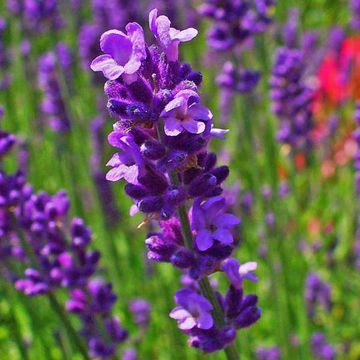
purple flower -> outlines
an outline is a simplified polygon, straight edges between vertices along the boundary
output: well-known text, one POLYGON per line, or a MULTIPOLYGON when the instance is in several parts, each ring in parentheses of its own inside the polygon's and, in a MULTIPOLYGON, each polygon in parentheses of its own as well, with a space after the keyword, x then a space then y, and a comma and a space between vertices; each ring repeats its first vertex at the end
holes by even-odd
POLYGON ((165 118, 164 130, 166 135, 171 136, 176 136, 185 130, 194 134, 202 134, 205 130, 205 122, 212 119, 213 116, 210 110, 203 106, 198 104, 199 100, 199 96, 194 90, 180 90, 175 96, 175 98, 166 105, 160 116, 165 118))
POLYGON ((316 273, 313 272, 308 274, 306 281, 305 288, 306 286, 305 294, 305 298, 307 306, 307 310, 310 317, 314 317, 315 313, 315 307, 321 304, 326 311, 330 311, 331 307, 331 287, 319 277, 316 273))
POLYGON ((258 360, 279 360, 281 355, 280 350, 276 347, 261 347, 263 346, 256 348, 256 356, 258 360))
POLYGON ((149 15, 149 23, 150 29, 155 36, 160 46, 165 53, 169 61, 173 62, 178 60, 178 47, 181 42, 185 42, 190 41, 197 36, 198 32, 195 28, 190 28, 181 31, 171 27, 171 23, 167 16, 162 15, 158 17, 157 15, 158 11, 157 9, 153 9, 149 15))
POLYGON ((217 50, 223 51, 228 50, 238 45, 242 45, 248 43, 255 35, 264 31, 272 21, 270 14, 274 1, 270 0, 255 0, 257 1, 241 0, 234 1, 228 0, 224 1, 212 0, 204 0, 199 9, 200 14, 214 21, 208 33, 208 42, 210 46, 217 50))
POLYGON ((196 232, 195 240, 196 244, 200 251, 204 251, 208 249, 217 241, 225 245, 231 244, 233 241, 233 236, 230 230, 230 228, 240 223, 240 220, 234 215, 227 213, 223 213, 222 211, 225 205, 225 199, 220 196, 216 196, 207 200, 204 202, 200 199, 195 199, 192 211, 192 219, 193 227, 196 232))
POLYGON ((125 350, 122 356, 122 360, 138 360, 137 353, 135 349, 131 348, 125 350))
POLYGON ((110 181, 117 181, 123 178, 128 182, 134 184, 138 184, 138 178, 142 161, 140 151, 138 147, 135 143, 131 135, 132 134, 125 134, 119 131, 114 131, 108 136, 109 143, 113 146, 123 150, 123 152, 115 153, 106 165, 114 167, 106 174, 106 179, 110 181))
POLYGON ((276 53, 274 65, 272 69, 272 76, 270 80, 272 105, 273 111, 280 120, 280 128, 277 135, 278 140, 283 143, 291 145, 295 151, 308 152, 312 145, 311 132, 314 126, 311 105, 313 90, 309 87, 304 78, 306 67, 306 63, 302 52, 298 49, 286 48, 279 48, 276 53))
POLYGON ((134 75, 139 69, 143 60, 146 59, 146 55, 144 33, 142 27, 136 23, 129 23, 126 27, 127 34, 115 29, 104 32, 100 39, 100 48, 105 54, 99 56, 93 60, 90 67, 94 71, 102 71, 105 77, 110 80, 114 80, 124 74, 124 79, 130 82, 134 80, 134 75))
POLYGON ((222 264, 221 267, 226 273, 230 281, 232 286, 239 290, 242 289, 242 283, 243 279, 248 279, 252 281, 258 281, 258 277, 253 273, 257 267, 257 262, 248 262, 241 265, 238 260, 234 258, 230 258, 225 260, 222 264))
POLYGON ((335 360, 336 356, 335 350, 332 345, 328 344, 327 342, 324 334, 320 332, 317 332, 312 334, 310 341, 310 343, 313 355, 317 358, 323 360, 335 360))
MULTIPOLYGON (((64 288, 69 295, 64 309, 78 316, 82 323, 81 335, 85 337, 90 356, 103 359, 111 357, 115 354, 117 345, 125 341, 128 335, 127 331, 122 327, 118 318, 111 314, 117 297, 112 291, 112 285, 95 276, 100 256, 100 252, 89 250, 92 237, 91 229, 87 227, 82 219, 76 218, 68 219, 70 202, 65 192, 61 191, 52 196, 44 192, 33 193, 31 186, 26 183, 25 175, 19 171, 12 175, 8 175, 2 167, 0 163, 0 256, 3 263, 1 271, 13 283, 15 288, 28 296, 38 296, 51 293, 56 299, 58 288, 64 288), (15 262, 19 263, 19 267, 6 268, 9 264, 15 262)), ((142 328, 142 333, 148 318, 146 304, 140 303, 137 322, 142 328)), ((1 141, 3 132, 0 128, 0 160, 2 160, 1 141)), ((85 358, 87 349, 81 349, 85 358)))
POLYGON ((360 1, 358 0, 350 0, 350 7, 352 18, 350 23, 353 29, 358 30, 360 30, 360 1))
POLYGON ((197 293, 193 290, 184 288, 176 292, 175 297, 175 301, 178 306, 170 312, 170 317, 178 321, 178 327, 182 330, 192 330, 195 326, 201 329, 210 329, 213 325, 213 319, 210 312, 213 308, 209 301, 202 296, 197 293))
POLYGON ((16 139, 13 135, 6 132, 0 129, 0 159, 6 154, 10 151, 15 143, 16 139))
POLYGON ((239 93, 244 93, 251 92, 257 85, 259 81, 261 76, 260 72, 246 69, 236 69, 234 65, 229 61, 224 64, 221 73, 217 76, 216 81, 219 86, 225 89, 229 89, 239 93))
POLYGON ((134 299, 130 301, 129 306, 130 311, 132 312, 135 318, 135 323, 141 328, 146 328, 150 320, 149 315, 151 309, 151 305, 146 301, 144 299, 138 298, 140 299, 134 299))

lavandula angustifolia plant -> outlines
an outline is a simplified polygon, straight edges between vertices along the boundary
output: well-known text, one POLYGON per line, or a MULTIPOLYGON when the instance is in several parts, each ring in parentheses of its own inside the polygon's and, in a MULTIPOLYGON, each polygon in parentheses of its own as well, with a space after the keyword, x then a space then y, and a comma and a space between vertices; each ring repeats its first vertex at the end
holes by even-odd
POLYGON ((281 356, 280 350, 276 347, 258 347, 256 350, 256 358, 259 360, 280 360, 281 356))
POLYGON ((305 299, 307 307, 307 312, 310 318, 314 319, 316 307, 320 305, 324 308, 325 311, 330 312, 332 303, 331 300, 331 290, 330 286, 321 279, 316 273, 312 272, 313 273, 309 273, 306 279, 305 290, 305 299))
POLYGON ((179 328, 190 336, 189 344, 208 352, 224 348, 229 359, 237 359, 238 355, 233 342, 236 337, 236 330, 249 326, 259 319, 261 311, 257 306, 257 297, 253 295, 244 296, 242 284, 244 278, 256 279, 251 273, 256 267, 256 263, 239 264, 237 260, 229 258, 235 246, 233 233, 240 220, 233 215, 224 212, 225 200, 221 195, 222 191, 221 184, 229 174, 228 166, 216 166, 216 155, 208 151, 208 144, 213 136, 223 137, 223 131, 212 126, 212 112, 201 104, 198 88, 203 77, 189 65, 178 62, 178 47, 181 42, 189 41, 197 35, 197 30, 190 28, 182 31, 172 28, 167 16, 158 16, 155 8, 149 15, 150 29, 157 41, 157 45, 147 46, 142 27, 136 23, 129 23, 126 27, 126 34, 119 30, 108 30, 101 36, 100 45, 104 53, 92 61, 91 68, 95 71, 101 71, 108 80, 104 87, 108 98, 108 109, 117 119, 113 131, 108 138, 110 144, 121 151, 114 154, 107 165, 112 167, 106 178, 111 181, 126 180, 125 191, 134 201, 131 213, 141 212, 145 214, 145 222, 158 221, 160 231, 150 233, 146 241, 149 258, 154 261, 169 262, 189 275, 198 285, 179 290, 174 297, 178 306, 169 315, 178 321, 179 328), (212 289, 207 276, 221 269, 229 276, 231 285, 225 297, 212 289), (189 201, 193 206, 189 212, 189 201))
POLYGON ((7 5, 8 9, 13 15, 20 16, 22 28, 34 32, 43 31, 48 28, 55 30, 57 30, 64 25, 64 20, 60 14, 59 5, 58 0, 8 0, 7 5))
POLYGON ((55 47, 55 51, 58 61, 59 69, 64 79, 64 82, 67 86, 70 95, 74 94, 73 81, 73 71, 72 66, 74 62, 74 59, 73 54, 71 50, 66 43, 62 42, 59 42, 55 47))
POLYGON ((0 17, 0 68, 2 68, 7 65, 8 60, 6 54, 5 46, 4 41, 4 32, 6 28, 6 22, 4 18, 0 17))
POLYGON ((312 350, 313 355, 316 359, 323 360, 335 360, 336 356, 336 353, 334 348, 331 344, 327 343, 324 333, 317 332, 312 334, 310 341, 310 345, 312 350))
POLYGON ((111 183, 106 180, 106 174, 102 168, 103 163, 105 139, 104 138, 104 125, 105 121, 104 117, 100 115, 101 116, 95 118, 91 123, 91 129, 93 153, 91 159, 91 164, 92 174, 101 206, 103 211, 106 216, 106 222, 110 225, 115 225, 119 220, 120 215, 115 201, 111 183))
POLYGON ((56 132, 65 133, 71 130, 71 124, 62 95, 61 90, 61 85, 59 80, 59 76, 57 72, 57 56, 52 52, 48 52, 40 57, 38 64, 38 80, 39 86, 43 93, 44 98, 41 104, 41 109, 46 116, 50 127, 56 132))
POLYGON ((353 29, 356 30, 360 30, 360 1, 358 0, 349 0, 350 6, 351 16, 351 20, 350 24, 353 29))
POLYGON ((297 49, 284 47, 278 49, 275 56, 275 61, 272 70, 272 75, 270 81, 272 105, 273 112, 276 114, 280 121, 280 127, 277 136, 280 142, 290 145, 294 153, 301 152, 308 155, 312 145, 311 132, 313 128, 313 118, 311 108, 311 103, 313 94, 313 90, 306 84, 304 77, 306 67, 302 51, 297 49))
POLYGON ((9 62, 9 52, 7 47, 5 43, 5 33, 7 30, 7 23, 4 18, 0 17, 0 90, 5 90, 11 83, 11 75, 8 70, 9 62))
MULTIPOLYGON (((29 296, 47 295, 51 304, 62 320, 66 329, 77 344, 85 359, 91 357, 104 359, 113 357, 117 351, 117 346, 127 339, 128 333, 121 325, 119 319, 113 315, 113 308, 117 297, 112 291, 112 286, 96 276, 100 253, 89 249, 92 238, 91 231, 80 218, 69 219, 68 215, 70 203, 66 193, 60 190, 54 197, 44 192, 35 193, 30 185, 26 181, 25 175, 19 170, 12 174, 7 173, 3 165, 4 159, 16 142, 16 137, 0 129, 0 254, 1 258, 0 271, 3 277, 14 284, 15 288, 29 296), (87 349, 82 343, 57 298, 59 288, 65 289, 70 295, 66 305, 66 310, 77 315, 83 323, 81 333, 86 339, 87 349)), ((134 309, 143 322, 138 322, 142 335, 147 325, 145 312, 149 310, 149 305, 141 299, 142 309, 134 309)))
POLYGON ((255 35, 264 31, 271 22, 270 12, 275 3, 275 0, 258 0, 254 1, 244 0, 228 0, 224 1, 220 0, 205 0, 199 9, 200 14, 211 19, 213 23, 208 33, 208 39, 209 45, 215 49, 223 51, 233 48, 248 41, 255 35))

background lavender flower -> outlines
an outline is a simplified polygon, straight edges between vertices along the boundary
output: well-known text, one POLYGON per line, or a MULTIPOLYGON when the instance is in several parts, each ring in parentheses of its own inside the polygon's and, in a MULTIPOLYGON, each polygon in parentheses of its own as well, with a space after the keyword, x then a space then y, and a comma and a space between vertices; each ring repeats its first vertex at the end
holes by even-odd
POLYGON ((64 25, 64 20, 59 11, 58 2, 55 0, 7 0, 7 6, 10 11, 21 18, 21 23, 24 28, 33 32, 40 31, 44 31, 48 28, 53 30, 57 30, 64 25))
POLYGON ((282 30, 283 40, 285 47, 290 48, 297 48, 299 44, 298 43, 298 38, 299 16, 299 10, 296 8, 294 8, 288 11, 288 19, 282 30))
POLYGON ((274 1, 270 0, 261 0, 253 2, 245 0, 240 1, 206 1, 198 8, 201 15, 208 17, 214 22, 208 33, 208 41, 209 45, 217 50, 228 50, 238 45, 243 44, 257 34, 264 31, 271 22, 270 14, 270 8, 274 5, 274 1))
POLYGON ((119 220, 120 214, 116 204, 111 183, 106 180, 106 174, 102 167, 105 150, 104 131, 105 120, 103 116, 99 116, 92 121, 91 125, 93 153, 91 159, 91 165, 92 173, 97 192, 98 198, 104 213, 106 222, 110 225, 115 225, 119 220))
POLYGON ((359 0, 349 0, 351 16, 351 25, 354 30, 360 30, 360 4, 359 0))
POLYGON ((317 332, 312 334, 310 342, 311 347, 313 355, 315 358, 323 360, 333 360, 336 358, 336 354, 334 349, 333 346, 327 343, 324 333, 317 332))
POLYGON ((281 48, 276 51, 275 62, 272 69, 272 76, 270 80, 272 105, 273 111, 280 120, 280 128, 277 135, 278 140, 291 146, 296 151, 300 151, 308 153, 312 145, 311 132, 313 128, 313 117, 311 109, 312 90, 306 85, 304 77, 305 65, 302 52, 296 49, 281 48))
POLYGON ((47 117, 49 124, 54 131, 62 133, 68 132, 71 128, 71 124, 61 92, 61 87, 57 72, 57 59, 55 53, 49 52, 40 57, 38 64, 38 80, 40 89, 43 91, 43 100, 41 105, 41 109, 47 117))
POLYGON ((241 93, 251 92, 255 88, 258 83, 260 79, 260 72, 246 69, 235 69, 234 65, 230 62, 226 62, 223 67, 221 72, 216 79, 217 84, 223 88, 231 89, 236 92, 241 93))
POLYGON ((280 360, 281 356, 280 351, 277 347, 258 347, 256 350, 256 356, 258 360, 280 360))
POLYGON ((130 301, 129 306, 130 311, 133 313, 135 325, 136 324, 143 330, 147 328, 149 324, 150 319, 150 315, 151 305, 146 301, 140 298, 136 299, 134 299, 130 301))
POLYGON ((305 298, 307 306, 308 315, 312 318, 315 316, 315 311, 317 306, 322 306, 326 311, 330 311, 331 307, 331 290, 330 286, 320 279, 320 277, 315 273, 311 273, 307 276, 306 283, 305 298))
POLYGON ((8 61, 6 52, 5 45, 4 33, 6 29, 6 23, 5 19, 0 17, 0 68, 1 68, 6 66, 8 61))
MULTIPOLYGON (((20 170, 13 174, 8 174, 0 163, 0 253, 3 263, 0 270, 5 277, 14 284, 15 288, 29 296, 47 295, 57 311, 61 308, 56 299, 57 289, 63 288, 70 294, 65 308, 80 318, 83 325, 81 333, 86 339, 88 352, 91 357, 110 358, 114 356, 118 345, 127 339, 128 333, 122 326, 118 318, 112 314, 117 297, 112 291, 112 285, 96 276, 100 253, 89 249, 92 238, 91 231, 80 218, 69 219, 70 202, 65 192, 60 191, 53 197, 44 192, 35 193, 20 170)), ((136 308, 136 321, 143 333, 149 320, 150 305, 141 299, 137 299, 136 308)), ((15 138, 1 130, 1 147, 0 158, 1 162, 15 142, 15 138)), ((67 328, 72 327, 67 323, 67 328)), ((77 336, 76 332, 72 335, 77 336)))

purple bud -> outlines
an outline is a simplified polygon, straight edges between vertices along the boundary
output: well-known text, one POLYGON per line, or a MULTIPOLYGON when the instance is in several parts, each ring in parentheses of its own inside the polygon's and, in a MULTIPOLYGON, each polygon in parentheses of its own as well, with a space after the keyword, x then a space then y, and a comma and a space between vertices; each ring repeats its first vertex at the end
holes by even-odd
POLYGON ((144 198, 148 193, 144 187, 142 186, 131 184, 129 183, 125 185, 125 191, 127 195, 136 200, 144 198))
POLYGON ((141 212, 148 213, 157 212, 161 210, 164 204, 163 199, 162 197, 158 196, 148 196, 139 202, 138 206, 141 212))
POLYGON ((190 184, 188 190, 189 195, 194 197, 198 197, 203 195, 213 188, 217 183, 217 177, 213 175, 208 173, 200 176, 193 180, 190 184))
POLYGON ((179 268, 184 269, 188 268, 192 266, 194 262, 194 258, 190 251, 186 249, 180 249, 175 253, 171 256, 170 260, 173 265, 179 268))
POLYGON ((214 175, 216 177, 217 181, 217 185, 218 185, 224 181, 228 176, 229 174, 229 170, 228 166, 220 166, 210 171, 210 174, 214 175))
POLYGON ((244 328, 251 326, 253 324, 260 318, 261 314, 261 309, 257 307, 253 306, 255 307, 250 307, 245 310, 235 319, 234 324, 235 325, 237 329, 244 328))
POLYGON ((162 158, 165 154, 165 147, 160 142, 153 140, 147 140, 141 145, 140 150, 143 156, 151 160, 157 160, 162 158))

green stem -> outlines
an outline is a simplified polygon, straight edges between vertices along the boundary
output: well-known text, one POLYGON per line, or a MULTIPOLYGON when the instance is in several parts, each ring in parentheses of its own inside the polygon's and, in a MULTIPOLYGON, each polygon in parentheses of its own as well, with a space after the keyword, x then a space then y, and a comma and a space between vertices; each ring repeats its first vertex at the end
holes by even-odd
POLYGON ((73 327, 66 313, 63 308, 59 303, 54 295, 50 292, 47 295, 48 298, 51 306, 56 313, 66 329, 66 330, 72 339, 76 344, 84 359, 89 360, 90 360, 90 358, 87 352, 87 350, 76 331, 73 327))

